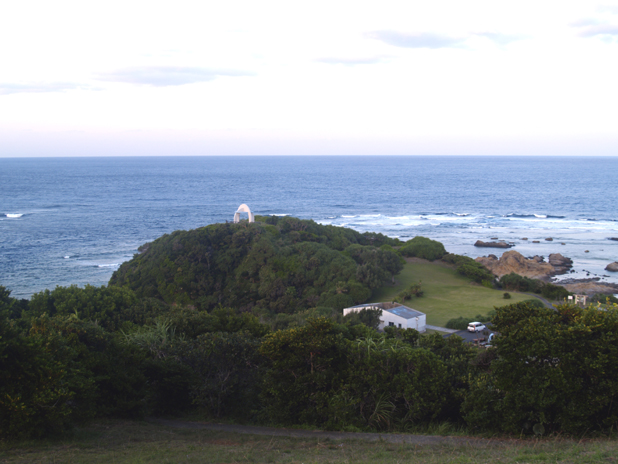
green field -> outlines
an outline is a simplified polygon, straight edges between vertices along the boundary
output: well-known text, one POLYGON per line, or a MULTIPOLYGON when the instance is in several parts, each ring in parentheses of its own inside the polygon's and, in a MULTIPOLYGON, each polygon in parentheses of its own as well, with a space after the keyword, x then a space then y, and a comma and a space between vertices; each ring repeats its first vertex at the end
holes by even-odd
POLYGON ((372 296, 372 302, 392 301, 398 293, 412 283, 421 281, 424 296, 420 298, 415 297, 406 301, 406 305, 427 314, 427 324, 444 327, 447 321, 452 318, 463 317, 473 317, 479 314, 485 315, 496 306, 503 306, 507 304, 516 303, 532 297, 511 292, 512 299, 507 300, 503 299, 504 291, 489 289, 473 282, 457 274, 455 270, 440 263, 434 263, 422 260, 416 260, 412 262, 407 262, 400 274, 396 276, 396 286, 387 285, 376 290, 372 296))
POLYGON ((541 462, 564 463, 612 463, 618 454, 618 443, 614 440, 571 440, 559 438, 540 440, 528 439, 480 440, 472 438, 463 444, 396 444, 383 441, 371 442, 356 439, 302 438, 243 434, 195 429, 182 429, 140 422, 102 421, 86 428, 77 430, 73 437, 62 439, 13 443, 0 442, 0 463, 83 463, 153 463, 322 463, 425 463, 429 464, 448 463, 524 463, 541 462))

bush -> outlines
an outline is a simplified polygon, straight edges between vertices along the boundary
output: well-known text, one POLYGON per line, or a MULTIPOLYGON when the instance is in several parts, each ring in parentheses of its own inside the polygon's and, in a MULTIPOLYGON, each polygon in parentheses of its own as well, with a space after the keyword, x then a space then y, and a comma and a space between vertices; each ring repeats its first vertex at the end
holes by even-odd
POLYGON ((35 438, 65 431, 71 427, 75 421, 82 420, 92 416, 94 382, 82 368, 74 362, 76 354, 58 333, 35 333, 27 335, 19 332, 4 320, 4 314, 0 314, 0 370, 2 377, 0 384, 0 438, 35 438))
POLYGON ((500 284, 505 290, 509 290, 521 292, 531 292, 535 293, 539 291, 542 283, 540 281, 521 276, 513 272, 509 274, 503 275, 500 279, 500 284))
POLYGON ((456 265, 456 270, 459 274, 471 279, 472 280, 489 288, 493 288, 494 275, 484 266, 473 259, 465 256, 448 253, 441 259, 447 263, 456 265))
POLYGON ((363 309, 359 311, 353 311, 344 316, 343 319, 344 324, 352 326, 358 324, 362 324, 370 328, 377 330, 379 326, 382 313, 382 309, 363 309))
POLYGON ((412 296, 421 297, 425 294, 424 293, 421 287, 421 281, 417 284, 412 284, 406 289, 399 293, 396 298, 397 301, 403 304, 407 300, 412 298, 412 296))
POLYGON ((408 257, 416 257, 433 261, 441 258, 447 253, 442 243, 421 236, 417 236, 412 239, 407 241, 399 250, 402 255, 408 257))
POLYGON ((609 300, 609 303, 618 304, 618 298, 612 295, 600 294, 595 294, 594 296, 590 297, 590 302, 593 303, 597 303, 606 304, 609 300))
POLYGON ((498 308, 493 321, 500 336, 495 340, 496 354, 488 369, 481 369, 474 379, 472 388, 464 406, 465 419, 471 426, 514 433, 529 432, 542 427, 549 432, 586 433, 590 430, 614 430, 618 421, 618 411, 613 406, 618 399, 618 365, 615 361, 618 350, 618 308, 606 311, 591 307, 583 308, 573 305, 560 305, 555 308, 535 308, 523 303, 498 308))
POLYGON ((337 427, 352 425, 361 428, 377 430, 390 430, 409 424, 425 423, 437 418, 445 403, 449 390, 445 366, 438 356, 426 349, 413 347, 396 339, 375 338, 356 341, 347 345, 346 367, 341 376, 341 385, 329 394, 328 407, 329 411, 328 426, 337 427))
POLYGON ((511 272, 510 274, 502 276, 500 279, 500 284, 504 289, 509 290, 523 292, 528 292, 540 294, 546 298, 552 300, 558 300, 563 299, 570 295, 571 293, 563 287, 549 283, 544 282, 537 279, 531 279, 511 272))
POLYGON ((305 326, 267 334, 258 351, 269 361, 269 368, 265 371, 262 397, 267 417, 275 422, 286 423, 322 424, 332 415, 327 406, 333 392, 341 381, 341 374, 348 362, 342 348, 343 338, 333 321, 323 317, 307 319, 305 326))
POLYGON ((534 299, 528 299, 523 301, 522 303, 524 303, 528 305, 529 306, 536 308, 541 308, 545 306, 543 302, 540 300, 536 298, 532 298, 534 299))
POLYGON ((503 295, 503 299, 511 299, 511 297, 510 293, 506 292, 503 295))
POLYGON ((540 291, 541 295, 548 299, 553 300, 557 300, 566 299, 571 293, 563 287, 549 283, 544 283, 541 287, 540 291))

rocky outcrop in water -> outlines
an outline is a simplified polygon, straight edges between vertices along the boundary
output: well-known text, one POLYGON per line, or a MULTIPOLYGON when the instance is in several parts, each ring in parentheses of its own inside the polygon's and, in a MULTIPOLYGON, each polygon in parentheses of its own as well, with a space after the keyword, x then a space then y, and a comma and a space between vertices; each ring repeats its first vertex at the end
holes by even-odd
POLYGON ((618 262, 614 262, 609 264, 608 264, 605 269, 606 270, 612 272, 618 272, 618 262))
POLYGON ((573 266, 573 261, 569 258, 563 256, 559 253, 549 254, 548 260, 549 264, 550 264, 554 267, 555 271, 554 275, 558 275, 565 274, 570 271, 573 266))
POLYGON ((609 295, 618 293, 618 284, 604 282, 600 282, 599 276, 594 278, 584 279, 569 279, 558 282, 555 282, 555 284, 563 286, 570 292, 577 294, 585 294, 589 295, 602 294, 609 295))
POLYGON ((480 247, 501 248, 510 248, 514 245, 512 245, 504 241, 494 242, 484 242, 480 240, 477 240, 474 245, 476 247, 480 247))
POLYGON ((522 276, 539 279, 546 280, 553 276, 567 273, 572 268, 572 260, 557 253, 549 256, 547 263, 542 256, 535 256, 531 258, 526 258, 518 252, 513 250, 503 253, 502 257, 498 258, 494 255, 476 258, 476 261, 482 264, 486 267, 494 274, 499 277, 513 272, 522 276))
POLYGON ((526 258, 518 252, 513 250, 503 253, 502 257, 498 258, 494 255, 476 258, 476 261, 488 268, 492 273, 499 277, 513 272, 520 275, 531 278, 546 279, 553 275, 555 271, 554 267, 550 264, 543 261, 542 257, 537 257, 530 259, 526 258))

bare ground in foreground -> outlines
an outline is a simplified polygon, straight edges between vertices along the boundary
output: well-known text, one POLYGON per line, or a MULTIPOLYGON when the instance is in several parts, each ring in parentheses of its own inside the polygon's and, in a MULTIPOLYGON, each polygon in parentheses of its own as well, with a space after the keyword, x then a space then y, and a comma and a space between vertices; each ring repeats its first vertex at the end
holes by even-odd
POLYGON ((145 422, 112 420, 99 422, 77 430, 71 437, 13 443, 0 442, 0 463, 7 463, 268 463, 384 463, 407 462, 435 464, 440 463, 535 463, 544 461, 558 463, 617 463, 618 442, 610 439, 564 439, 557 437, 540 440, 500 439, 496 440, 461 437, 419 436, 399 434, 364 434, 323 432, 216 424, 188 421, 169 421, 145 422))

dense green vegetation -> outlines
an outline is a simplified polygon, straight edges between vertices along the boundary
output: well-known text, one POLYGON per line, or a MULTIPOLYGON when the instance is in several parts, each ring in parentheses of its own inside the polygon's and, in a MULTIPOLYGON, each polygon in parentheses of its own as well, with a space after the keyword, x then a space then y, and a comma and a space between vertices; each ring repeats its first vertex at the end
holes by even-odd
POLYGON ((490 271, 481 264, 477 262, 473 259, 465 256, 448 253, 442 257, 443 261, 455 265, 456 269, 459 274, 487 287, 492 288, 495 277, 490 271))
POLYGON ((618 424, 618 413, 612 407, 618 393, 618 371, 614 361, 618 355, 618 306, 604 310, 563 305, 555 311, 521 303, 498 308, 492 322, 499 335, 492 350, 477 349, 464 343, 461 338, 419 334, 415 331, 391 328, 383 333, 376 331, 377 311, 344 317, 311 316, 284 330, 274 330, 253 315, 219 307, 209 313, 190 306, 171 306, 167 314, 154 317, 153 323, 137 324, 143 314, 126 308, 120 312, 126 318, 104 328, 96 320, 107 312, 94 289, 69 289, 83 301, 91 300, 89 318, 57 311, 52 316, 27 309, 18 315, 10 309, 23 303, 13 300, 4 288, 0 329, 0 369, 4 376, 0 388, 0 430, 3 437, 41 436, 61 431, 97 417, 139 417, 148 414, 200 411, 208 417, 277 424, 300 424, 344 430, 403 430, 444 420, 482 430, 518 433, 605 431, 618 424))
POLYGON ((111 278, 110 285, 131 288, 139 298, 153 297, 171 304, 191 305, 209 311, 221 305, 255 313, 292 313, 314 307, 326 306, 338 309, 364 302, 371 294, 371 290, 378 287, 402 269, 401 259, 393 250, 381 246, 399 243, 383 235, 369 233, 361 234, 349 229, 319 225, 314 222, 290 217, 268 217, 255 223, 217 224, 189 231, 178 231, 160 238, 140 248, 141 253, 122 265, 111 278))
POLYGON ((432 261, 440 259, 447 253, 442 243, 430 239, 425 237, 417 236, 408 241, 400 248, 400 252, 403 256, 410 257, 415 257, 425 259, 432 261))
MULTIPOLYGON (((256 224, 221 224, 187 232, 177 232, 153 242, 115 274, 109 286, 60 287, 35 294, 29 301, 12 299, 8 290, 0 287, 0 438, 40 437, 63 431, 96 418, 195 413, 212 418, 267 424, 301 425, 342 430, 403 431, 446 421, 469 430, 514 433, 607 432, 618 425, 618 366, 618 306, 609 304, 604 308, 561 305, 556 310, 516 301, 522 295, 514 295, 511 305, 499 307, 489 316, 499 336, 490 350, 474 348, 455 336, 447 338, 394 328, 377 332, 380 311, 366 310, 343 317, 341 308, 388 291, 404 300, 414 298, 415 307, 470 299, 470 314, 488 311, 478 301, 503 302, 503 292, 472 283, 459 268, 473 269, 483 283, 483 271, 468 260, 449 256, 457 271, 445 264, 403 263, 391 240, 378 234, 363 234, 290 218, 263 218, 256 224)), ((526 278, 509 276, 502 285, 531 285, 526 278)), ((413 239, 413 245, 435 249, 435 243, 413 239)), ((447 307, 441 317, 461 313, 461 307, 447 307)), ((457 323, 468 322, 466 312, 457 323)))
POLYGON ((540 294, 546 298, 552 300, 564 300, 570 293, 563 287, 535 279, 528 278, 514 273, 510 273, 501 277, 499 282, 503 289, 524 292, 531 292, 540 294))
POLYGON ((480 429, 542 434, 554 431, 581 433, 587 430, 615 427, 618 422, 618 410, 615 405, 618 388, 618 326, 618 306, 605 311, 590 307, 585 309, 570 305, 561 305, 554 309, 544 308, 532 308, 524 303, 498 308, 493 321, 494 327, 500 334, 495 343, 497 349, 486 351, 484 358, 477 358, 470 390, 462 408, 464 417, 480 429))

